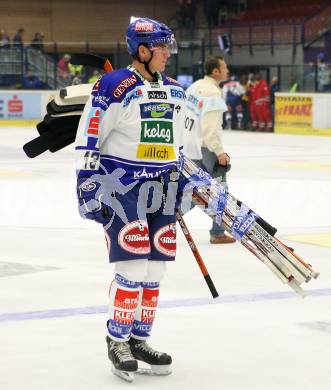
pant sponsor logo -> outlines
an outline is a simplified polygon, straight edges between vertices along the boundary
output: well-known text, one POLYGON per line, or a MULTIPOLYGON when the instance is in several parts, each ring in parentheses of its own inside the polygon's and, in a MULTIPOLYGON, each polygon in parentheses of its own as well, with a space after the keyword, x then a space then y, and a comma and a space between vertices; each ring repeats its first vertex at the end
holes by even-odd
POLYGON ((155 247, 158 251, 166 256, 173 257, 175 256, 176 252, 176 226, 175 224, 171 224, 165 226, 161 228, 155 233, 153 241, 155 247))
POLYGON ((173 131, 172 122, 168 121, 141 121, 141 136, 140 141, 150 143, 173 143, 173 131))
POLYGON ((175 104, 163 103, 147 103, 145 104, 140 104, 140 107, 141 117, 145 119, 161 118, 168 119, 173 119, 174 105, 175 104))
POLYGON ((114 321, 115 321, 120 324, 127 325, 129 325, 133 323, 135 312, 131 312, 119 310, 114 310, 114 321))
POLYGON ((155 310, 147 309, 143 309, 142 311, 141 320, 143 323, 152 324, 154 320, 155 316, 155 310))
POLYGON ((143 291, 142 302, 142 306, 147 307, 157 307, 158 301, 159 290, 157 289, 152 289, 144 288, 143 291))
POLYGON ((119 308, 126 309, 136 309, 138 302, 138 297, 139 291, 131 291, 123 290, 118 288, 116 292, 115 297, 114 306, 119 308))
POLYGON ((173 146, 160 145, 150 144, 152 145, 140 144, 138 146, 136 157, 140 159, 149 160, 172 160, 176 159, 176 157, 173 146))
POLYGON ((136 220, 124 226, 119 233, 118 240, 119 245, 128 252, 135 254, 149 254, 150 250, 149 232, 148 229, 147 222, 142 220, 136 220))
POLYGON ((167 93, 164 91, 148 91, 148 98, 151 99, 157 99, 161 100, 162 99, 167 99, 167 93))

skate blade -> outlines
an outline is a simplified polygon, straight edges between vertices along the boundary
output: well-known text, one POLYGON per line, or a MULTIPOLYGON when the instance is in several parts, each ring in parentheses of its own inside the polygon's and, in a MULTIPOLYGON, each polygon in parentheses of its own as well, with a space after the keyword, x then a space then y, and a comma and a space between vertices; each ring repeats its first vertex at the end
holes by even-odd
POLYGON ((170 365, 150 365, 150 368, 138 368, 137 372, 135 373, 142 375, 160 376, 164 376, 169 375, 172 373, 172 370, 170 365))
POLYGON ((113 374, 128 382, 133 382, 135 374, 135 372, 131 372, 119 370, 113 367, 112 366, 112 370, 113 374))

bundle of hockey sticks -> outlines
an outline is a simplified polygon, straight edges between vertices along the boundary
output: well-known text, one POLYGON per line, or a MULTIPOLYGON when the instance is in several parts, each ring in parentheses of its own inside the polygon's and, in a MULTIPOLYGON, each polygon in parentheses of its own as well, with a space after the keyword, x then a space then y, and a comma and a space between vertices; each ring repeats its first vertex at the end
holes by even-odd
POLYGON ((271 226, 259 216, 251 209, 228 192, 225 186, 210 177, 211 176, 182 154, 179 165, 179 170, 185 179, 186 184, 183 196, 190 191, 192 197, 195 202, 203 207, 203 211, 207 213, 216 223, 221 224, 225 230, 231 234, 244 246, 268 267, 284 284, 288 284, 295 292, 304 297, 306 294, 301 287, 302 283, 309 282, 311 278, 317 278, 319 274, 308 264, 295 254, 293 250, 274 237, 276 229, 271 226))
MULTIPOLYGON (((288 247, 274 236, 277 230, 271 226, 246 205, 231 195, 223 185, 212 178, 203 170, 183 155, 179 163, 179 171, 185 184, 180 186, 183 190, 183 199, 188 192, 196 203, 200 205, 206 213, 232 235, 270 269, 283 283, 287 284, 296 292, 304 298, 305 294, 301 287, 304 282, 308 282, 312 278, 317 278, 319 274, 313 270, 311 266, 305 262, 288 247)), ((33 158, 48 150, 55 152, 74 142, 80 117, 92 88, 92 84, 83 84, 62 89, 57 97, 47 105, 47 114, 42 121, 36 126, 40 136, 25 144, 23 148, 28 157, 33 158)), ((219 296, 195 244, 185 224, 181 210, 177 210, 176 216, 210 290, 214 298, 219 296)), ((112 67, 107 59, 92 55, 80 55, 71 63, 94 66, 105 71, 111 71, 112 67)))

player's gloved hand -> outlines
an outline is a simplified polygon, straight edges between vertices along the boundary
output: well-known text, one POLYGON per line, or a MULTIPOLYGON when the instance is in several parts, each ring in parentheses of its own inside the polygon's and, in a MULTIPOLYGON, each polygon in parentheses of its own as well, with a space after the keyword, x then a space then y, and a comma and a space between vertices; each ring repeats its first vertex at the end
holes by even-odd
POLYGON ((103 201, 107 195, 103 192, 102 184, 96 181, 91 180, 84 178, 77 181, 77 193, 79 204, 79 211, 80 215, 84 218, 93 220, 104 225, 108 223, 113 215, 113 210, 103 201))

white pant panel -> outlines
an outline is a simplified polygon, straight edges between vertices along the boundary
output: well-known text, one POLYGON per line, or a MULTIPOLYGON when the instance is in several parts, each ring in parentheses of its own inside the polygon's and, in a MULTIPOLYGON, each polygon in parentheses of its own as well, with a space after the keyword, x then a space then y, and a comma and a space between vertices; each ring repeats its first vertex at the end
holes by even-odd
POLYGON ((163 278, 165 274, 166 270, 166 263, 165 261, 149 260, 148 263, 147 274, 144 279, 143 281, 146 282, 160 282, 163 278))
POLYGON ((146 259, 143 259, 139 260, 130 260, 118 262, 115 265, 115 274, 118 274, 130 281, 140 282, 144 281, 145 278, 148 272, 148 265, 149 261, 146 259))

